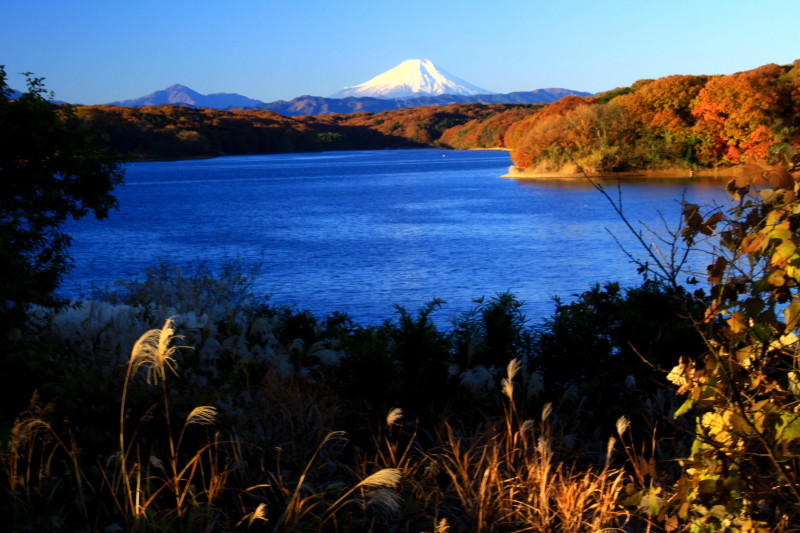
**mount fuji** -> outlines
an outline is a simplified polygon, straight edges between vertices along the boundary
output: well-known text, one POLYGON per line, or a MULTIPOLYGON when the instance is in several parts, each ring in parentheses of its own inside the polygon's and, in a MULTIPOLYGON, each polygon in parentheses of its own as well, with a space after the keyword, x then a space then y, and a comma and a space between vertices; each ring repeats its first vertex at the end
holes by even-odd
POLYGON ((436 66, 431 60, 408 59, 395 67, 359 85, 344 88, 330 96, 330 98, 367 97, 386 99, 400 99, 444 95, 459 95, 470 96, 480 94, 495 94, 461 79, 436 66))

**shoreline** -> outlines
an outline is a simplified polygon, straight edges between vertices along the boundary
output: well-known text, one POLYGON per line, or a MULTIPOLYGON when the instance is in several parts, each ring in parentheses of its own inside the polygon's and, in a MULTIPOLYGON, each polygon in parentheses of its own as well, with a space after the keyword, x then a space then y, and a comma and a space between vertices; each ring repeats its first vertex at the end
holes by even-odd
POLYGON ((527 171, 514 166, 510 166, 508 172, 500 177, 525 180, 550 179, 575 179, 596 178, 602 179, 609 178, 673 178, 680 179, 703 178, 716 178, 721 179, 735 177, 741 167, 729 167, 721 169, 690 169, 676 168, 652 170, 615 171, 599 172, 589 172, 585 174, 577 172, 537 172, 527 171))

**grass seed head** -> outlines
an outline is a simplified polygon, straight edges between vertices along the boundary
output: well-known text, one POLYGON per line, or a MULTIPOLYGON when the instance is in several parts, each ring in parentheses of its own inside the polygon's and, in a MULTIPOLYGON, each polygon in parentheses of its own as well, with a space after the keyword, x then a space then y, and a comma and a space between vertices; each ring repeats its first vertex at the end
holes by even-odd
POLYGON ((218 414, 217 408, 210 406, 200 406, 194 408, 187 417, 186 422, 187 426, 192 424, 213 425, 216 421, 218 414))
POLYGON ((132 350, 129 363, 134 373, 143 365, 146 369, 146 381, 151 384, 156 384, 166 379, 166 370, 168 370, 177 376, 175 369, 177 364, 173 356, 180 347, 173 344, 174 340, 183 338, 175 334, 176 330, 174 321, 169 317, 161 329, 152 329, 143 334, 136 342, 132 350))
POLYGON ((368 507, 377 506, 391 513, 399 513, 401 509, 401 500, 399 495, 393 490, 383 488, 371 491, 366 496, 366 504, 368 507))
POLYGON ((396 488, 402 477, 401 471, 399 469, 391 468, 386 468, 372 474, 366 478, 359 482, 357 486, 366 487, 381 487, 396 488))
POLYGON ((386 424, 388 428, 399 423, 402 418, 403 413, 401 408, 393 408, 388 412, 386 419, 386 424))
POLYGON ((621 416, 616 423, 616 428, 619 435, 622 436, 628 429, 630 425, 630 421, 625 416, 621 416))

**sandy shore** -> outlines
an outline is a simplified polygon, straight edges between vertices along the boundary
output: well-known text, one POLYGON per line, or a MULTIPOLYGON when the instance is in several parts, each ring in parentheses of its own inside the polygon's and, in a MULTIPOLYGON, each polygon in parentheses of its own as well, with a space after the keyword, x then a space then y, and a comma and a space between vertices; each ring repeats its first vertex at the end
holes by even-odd
MULTIPOLYGON (((730 178, 737 175, 738 167, 729 167, 721 169, 700 169, 696 170, 678 169, 643 170, 616 172, 590 172, 586 174, 591 178, 716 178, 730 178)), ((580 173, 558 172, 531 172, 511 165, 508 172, 500 177, 518 179, 569 179, 586 178, 584 174, 580 173)))

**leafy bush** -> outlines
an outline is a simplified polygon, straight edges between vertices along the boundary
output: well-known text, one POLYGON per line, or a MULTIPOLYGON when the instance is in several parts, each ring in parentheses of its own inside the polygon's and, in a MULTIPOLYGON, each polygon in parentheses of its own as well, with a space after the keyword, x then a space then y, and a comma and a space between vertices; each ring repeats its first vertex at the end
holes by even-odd
POLYGON ((668 376, 686 399, 674 416, 691 415, 695 425, 694 441, 673 501, 675 517, 691 522, 695 531, 763 529, 777 516, 795 525, 800 517, 800 432, 797 330, 800 323, 800 203, 796 170, 800 170, 800 157, 795 156, 789 167, 756 162, 747 165, 741 175, 727 186, 739 203, 727 213, 716 211, 700 217, 695 206, 686 206, 687 224, 684 236, 690 242, 713 232, 720 238, 720 246, 708 272, 709 292, 697 291, 707 306, 698 326, 707 347, 699 358, 683 357, 668 376))

